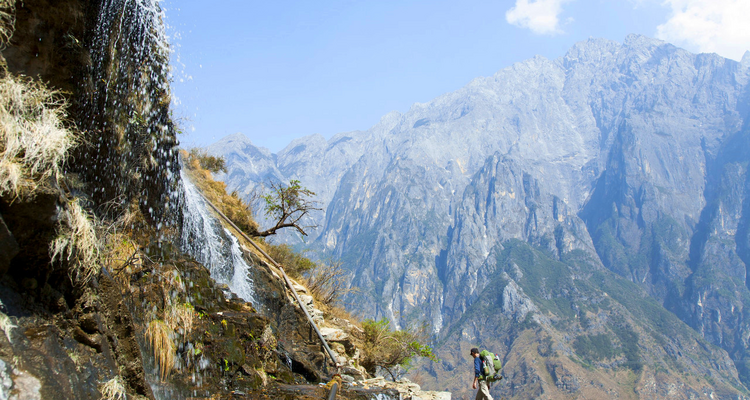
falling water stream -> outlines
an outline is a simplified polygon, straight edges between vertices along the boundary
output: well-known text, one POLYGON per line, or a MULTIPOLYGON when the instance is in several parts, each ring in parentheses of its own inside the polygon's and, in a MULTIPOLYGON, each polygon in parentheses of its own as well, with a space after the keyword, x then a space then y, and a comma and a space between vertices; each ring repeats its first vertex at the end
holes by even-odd
MULTIPOLYGON (((245 260, 237 238, 221 224, 187 174, 181 169, 182 207, 183 221, 179 243, 181 250, 208 268, 211 276, 217 283, 226 285, 233 294, 250 303, 257 309, 261 309, 254 295, 253 282, 250 276, 250 267, 245 260)), ((178 400, 203 395, 210 395, 210 393, 201 393, 191 390, 186 391, 161 382, 158 376, 158 372, 155 367, 147 377, 156 400, 178 400)), ((207 359, 198 359, 199 371, 209 366, 207 359)), ((192 378, 199 388, 202 378, 198 372, 192 378)), ((154 365, 151 354, 144 354, 148 364, 154 365)))
POLYGON ((232 292, 247 302, 251 303, 256 309, 261 309, 254 295, 253 282, 249 275, 250 267, 245 260, 237 238, 226 228, 219 221, 210 210, 208 205, 196 187, 185 173, 181 170, 181 179, 184 190, 183 219, 182 232, 180 243, 181 249, 208 268, 213 279, 220 284, 226 284, 232 292))
MULTIPOLYGON (((260 309, 255 297, 250 272, 237 239, 209 210, 208 206, 186 174, 178 170, 176 131, 169 114, 169 45, 164 22, 165 16, 158 0, 103 0, 98 3, 99 13, 91 37, 90 88, 81 99, 84 117, 83 129, 90 133, 88 152, 83 156, 85 167, 80 171, 91 180, 94 203, 122 209, 134 198, 150 222, 159 227, 183 226, 176 238, 161 237, 161 241, 176 241, 182 250, 209 269, 211 277, 219 284, 225 284, 230 296, 235 295, 260 309)), ((205 394, 186 391, 161 382, 154 366, 153 355, 142 351, 148 381, 157 400, 190 398, 205 394)), ((195 376, 199 388, 202 376, 195 376)), ((196 360, 199 366, 207 360, 196 360)))

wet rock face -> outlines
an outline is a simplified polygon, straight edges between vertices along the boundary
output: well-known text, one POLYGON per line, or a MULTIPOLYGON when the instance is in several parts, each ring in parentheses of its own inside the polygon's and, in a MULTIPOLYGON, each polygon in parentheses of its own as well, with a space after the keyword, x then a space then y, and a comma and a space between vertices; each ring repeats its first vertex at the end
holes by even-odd
MULTIPOLYGON (((56 235, 61 203, 65 202, 61 193, 45 193, 28 200, 0 198, 0 212, 3 222, 0 245, 9 261, 0 260, 3 275, 0 284, 0 309, 17 327, 8 330, 8 340, 0 346, 0 357, 8 367, 14 390, 24 390, 28 398, 61 399, 99 399, 101 384, 116 376, 121 376, 128 394, 136 398, 153 397, 144 372, 130 312, 105 275, 87 287, 73 286, 66 263, 50 264, 49 245, 56 235)), ((176 154, 170 153, 176 142, 168 115, 167 88, 146 79, 124 87, 120 82, 106 82, 105 87, 94 87, 93 32, 100 22, 100 15, 106 1, 63 0, 59 1, 32 0, 17 2, 15 31, 8 46, 3 48, 3 55, 11 73, 26 75, 48 83, 52 89, 64 90, 71 104, 69 116, 71 123, 85 131, 83 142, 91 145, 104 138, 119 144, 114 151, 103 154, 81 146, 76 158, 68 163, 69 171, 77 171, 84 185, 71 188, 100 214, 119 213, 130 200, 143 198, 142 208, 171 212, 165 205, 176 176, 176 154), (107 84, 117 85, 125 91, 135 91, 144 96, 109 96, 127 113, 111 119, 104 111, 113 105, 92 100, 98 89, 107 94, 107 84), (90 104, 109 122, 106 130, 92 125, 90 104), (108 169, 132 178, 129 182, 109 174, 99 180, 107 184, 96 187, 94 177, 108 169), (104 209, 96 206, 115 200, 114 208, 104 209), (145 110, 156 110, 139 120, 136 114, 145 110), (126 158, 134 153, 136 159, 126 158)), ((118 59, 118 65, 125 69, 135 66, 132 59, 118 59)), ((165 218, 158 213, 146 213, 154 224, 165 218)), ((107 56, 116 59, 113 46, 107 56)))
POLYGON ((51 263, 48 244, 57 236, 60 199, 59 194, 44 193, 35 197, 34 201, 25 201, 0 198, 0 213, 10 236, 4 243, 12 251, 4 254, 5 258, 12 255, 3 273, 23 294, 56 311, 65 311, 68 307, 65 295, 69 300, 73 298, 72 288, 63 263, 51 263), (15 242, 17 252, 13 252, 13 242, 15 242))
POLYGON ((16 1, 16 18, 15 29, 9 45, 2 52, 8 64, 9 72, 16 74, 23 74, 50 83, 52 87, 71 93, 76 93, 81 85, 79 78, 90 64, 89 51, 83 46, 87 28, 95 17, 98 0, 62 0, 56 1, 42 0, 16 1))
POLYGON ((331 359, 324 352, 320 341, 301 310, 287 294, 287 290, 280 278, 259 263, 256 258, 256 267, 252 269, 253 280, 256 284, 256 295, 259 302, 264 306, 263 313, 269 317, 271 325, 278 341, 278 347, 281 361, 289 366, 292 372, 302 375, 307 381, 314 382, 322 381, 334 372, 331 359))
POLYGON ((167 40, 157 34, 164 31, 156 2, 132 2, 112 0, 17 1, 15 30, 9 45, 3 51, 10 72, 35 77, 68 94, 71 119, 84 134, 84 139, 69 167, 89 184, 87 191, 97 207, 107 202, 106 212, 116 216, 131 199, 139 199, 144 214, 153 219, 154 224, 178 221, 174 192, 178 179, 179 164, 176 150, 177 142, 175 129, 169 116, 169 90, 167 78, 167 40))
POLYGON ((79 86, 73 96, 77 105, 73 115, 86 136, 86 145, 79 147, 75 157, 75 171, 81 174, 89 185, 90 196, 96 205, 111 204, 100 211, 111 217, 118 216, 133 199, 137 200, 142 212, 153 225, 177 225, 180 218, 176 192, 179 179, 179 166, 176 131, 170 116, 170 101, 168 77, 168 50, 162 12, 157 1, 102 0, 89 2, 93 11, 88 16, 83 44, 89 53, 90 62, 77 79, 79 86))
POLYGON ((146 380, 130 314, 113 282, 106 277, 101 278, 96 292, 89 287, 73 306, 64 312, 51 313, 33 298, 15 286, 8 276, 0 288, 0 300, 3 312, 12 317, 15 326, 6 330, 6 335, 0 335, 0 358, 7 369, 3 379, 10 378, 10 390, 20 398, 41 399, 100 399, 100 384, 120 375, 128 392, 135 396, 152 397, 151 390, 146 380))

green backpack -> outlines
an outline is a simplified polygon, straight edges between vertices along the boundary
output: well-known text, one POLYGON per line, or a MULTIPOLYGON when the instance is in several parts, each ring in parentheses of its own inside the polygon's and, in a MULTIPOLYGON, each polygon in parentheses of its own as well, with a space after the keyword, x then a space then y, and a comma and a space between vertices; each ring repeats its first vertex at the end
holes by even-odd
POLYGON ((487 382, 492 382, 497 381, 502 379, 500 372, 502 365, 500 358, 496 355, 486 350, 482 350, 480 353, 480 358, 482 361, 482 374, 487 382))

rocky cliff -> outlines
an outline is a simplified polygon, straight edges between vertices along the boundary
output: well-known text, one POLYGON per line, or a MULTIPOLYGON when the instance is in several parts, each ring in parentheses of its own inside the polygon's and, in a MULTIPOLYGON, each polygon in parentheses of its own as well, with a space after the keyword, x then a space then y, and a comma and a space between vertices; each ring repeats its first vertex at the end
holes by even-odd
MULTIPOLYGON (((748 379, 746 361, 748 229, 747 125, 749 106, 750 53, 739 63, 710 54, 693 54, 660 41, 632 34, 622 44, 596 38, 577 44, 556 61, 536 56, 424 104, 415 104, 406 114, 389 114, 371 130, 337 135, 326 142, 317 136, 299 139, 277 154, 257 149, 239 134, 211 146, 209 151, 227 156, 229 171, 224 178, 230 187, 246 194, 264 178, 297 179, 320 195, 326 211, 317 217, 320 227, 313 235, 313 249, 343 259, 360 291, 350 306, 370 317, 387 317, 397 326, 426 321, 433 329, 444 362, 426 367, 437 385, 465 385, 443 381, 468 361, 462 358, 471 344, 493 346, 505 352, 509 382, 494 389, 508 397, 575 397, 592 390, 613 391, 623 397, 745 395, 748 379), (690 377, 707 374, 713 378, 704 382, 690 377)), ((300 243, 297 237, 280 237, 282 241, 300 243)))
MULTIPOLYGON (((114 0, 0 1, 0 253, 0 399, 138 399, 323 398, 331 387, 317 385, 339 371, 339 399, 385 399, 420 396, 445 399, 445 394, 423 392, 407 381, 388 386, 377 380, 367 382, 355 336, 361 333, 356 326, 315 309, 313 294, 297 284, 305 303, 295 302, 267 258, 250 250, 207 210, 197 211, 187 203, 201 196, 188 181, 182 181, 175 126, 170 117, 169 81, 162 11, 157 0, 114 0), (310 307, 338 355, 327 359, 302 310, 310 307), (205 258, 199 251, 214 252, 205 258), (340 372, 332 361, 343 364, 340 372)), ((240 215, 247 211, 238 198, 226 194, 222 182, 202 182, 240 215)), ((255 224, 250 215, 241 215, 246 227, 255 224)))

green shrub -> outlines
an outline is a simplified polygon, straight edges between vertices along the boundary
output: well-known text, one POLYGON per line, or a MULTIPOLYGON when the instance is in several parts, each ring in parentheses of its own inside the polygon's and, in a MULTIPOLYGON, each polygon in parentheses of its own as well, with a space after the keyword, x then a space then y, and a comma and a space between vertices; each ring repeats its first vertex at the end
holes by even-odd
POLYGON ((574 341, 573 346, 578 355, 586 359, 594 361, 598 361, 610 359, 622 353, 615 348, 608 334, 599 334, 595 335, 580 336, 574 341))
POLYGON ((316 267, 315 263, 306 257, 296 252, 288 245, 284 244, 278 245, 268 245, 268 254, 277 262, 283 266, 288 275, 296 279, 302 277, 302 275, 316 267))
POLYGON ((643 364, 641 359, 638 345, 639 337, 637 333, 624 324, 617 324, 611 328, 617 336, 622 345, 622 351, 626 357, 628 367, 635 372, 639 372, 642 368, 643 364))
POLYGON ((226 162, 223 157, 212 156, 208 154, 204 151, 197 148, 195 148, 190 151, 191 158, 197 159, 201 167, 202 168, 209 171, 214 173, 222 172, 227 173, 226 162))
POLYGON ((425 357, 436 362, 439 361, 430 346, 422 344, 427 336, 424 329, 411 329, 391 331, 389 319, 384 318, 378 321, 368 319, 363 322, 364 342, 361 347, 363 354, 361 364, 370 374, 375 374, 378 366, 389 372, 391 378, 395 380, 392 370, 398 366, 408 368, 414 357, 425 357))

